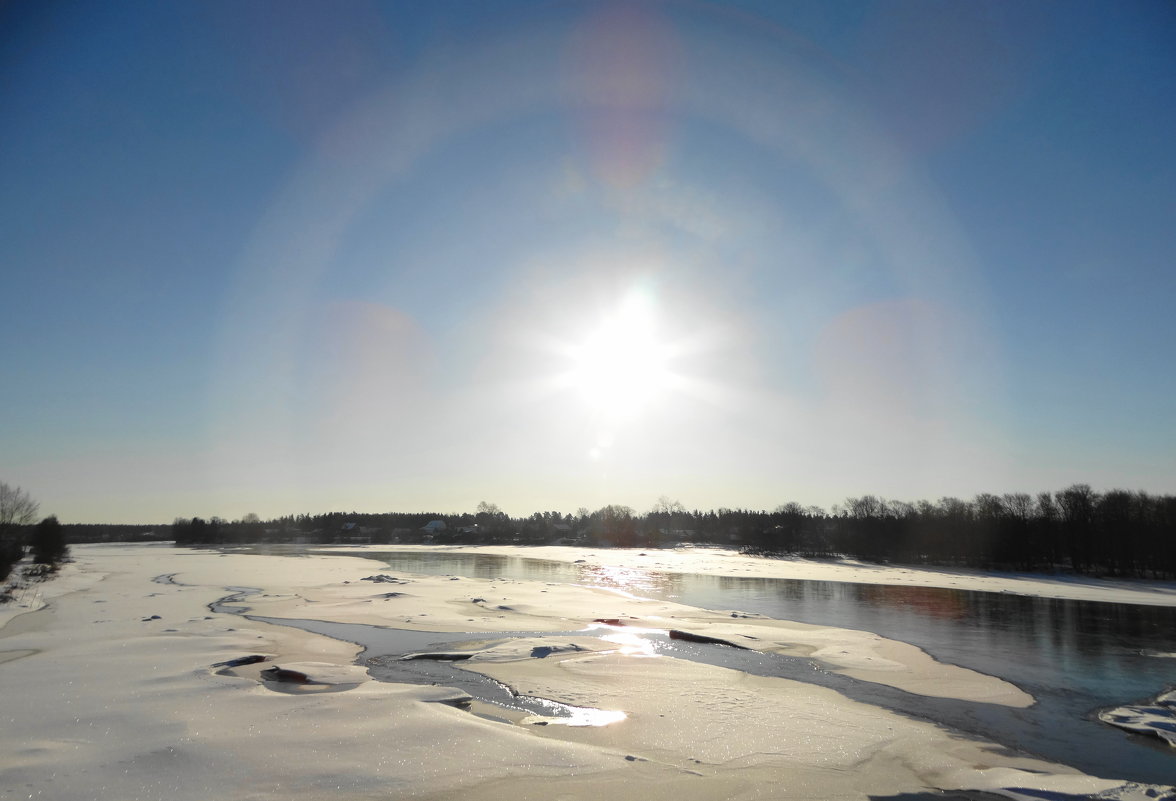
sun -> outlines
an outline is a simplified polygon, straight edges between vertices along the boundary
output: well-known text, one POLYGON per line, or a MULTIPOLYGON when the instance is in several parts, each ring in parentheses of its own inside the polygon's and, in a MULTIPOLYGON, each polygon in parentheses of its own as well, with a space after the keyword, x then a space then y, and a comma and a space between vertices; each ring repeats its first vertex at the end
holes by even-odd
POLYGON ((659 331, 657 315, 654 306, 643 294, 631 294, 570 350, 572 364, 570 373, 571 381, 590 408, 603 417, 618 421, 632 418, 655 405, 663 398, 671 377, 669 366, 671 351, 659 331))

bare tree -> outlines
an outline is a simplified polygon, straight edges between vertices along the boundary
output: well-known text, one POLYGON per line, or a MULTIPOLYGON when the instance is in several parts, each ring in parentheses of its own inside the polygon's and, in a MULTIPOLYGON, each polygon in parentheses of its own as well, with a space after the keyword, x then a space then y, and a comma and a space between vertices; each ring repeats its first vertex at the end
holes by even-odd
POLYGON ((1026 522, 1032 518, 1034 510, 1033 501, 1030 495, 1023 493, 1007 493, 1002 496, 1002 503, 1006 514, 1019 521, 1026 522))
POLYGON ((24 536, 23 527, 31 525, 36 518, 39 506, 28 493, 18 487, 14 488, 0 481, 0 580, 6 578, 14 564, 22 558, 24 551, 24 536))
POLYGON ((18 487, 12 487, 0 481, 0 532, 5 532, 15 527, 30 525, 35 521, 40 505, 25 491, 18 487))
POLYGON ((477 505, 476 512, 477 515, 487 515, 492 518, 498 518, 502 513, 500 508, 495 504, 483 500, 477 505))
POLYGON ((872 495, 866 495, 859 498, 847 498, 844 506, 851 517, 860 519, 882 517, 885 510, 885 502, 872 495))
POLYGON ((603 507, 595 513, 594 517, 598 519, 600 528, 598 538, 604 544, 620 547, 633 547, 636 540, 636 527, 634 517, 634 510, 627 506, 614 504, 603 507))
POLYGON ((653 506, 652 513, 671 515, 685 513, 686 509, 680 502, 665 495, 661 495, 653 506))

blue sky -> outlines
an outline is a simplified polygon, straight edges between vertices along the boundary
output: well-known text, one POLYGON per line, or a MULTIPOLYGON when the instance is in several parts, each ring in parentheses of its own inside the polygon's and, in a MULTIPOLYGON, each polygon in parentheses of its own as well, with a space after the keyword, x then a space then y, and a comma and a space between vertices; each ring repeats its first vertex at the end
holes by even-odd
POLYGON ((1176 154, 1176 11, 1170 3, 856 2, 639 3, 7 3, 0 11, 0 251, 5 379, 0 384, 0 480, 23 487, 66 522, 166 522, 177 516, 402 510, 464 511, 487 499, 516 514, 623 503, 645 511, 663 494, 692 507, 770 508, 790 500, 827 506, 863 492, 901 499, 1058 489, 1075 482, 1169 493, 1176 489, 1176 314, 1176 154))

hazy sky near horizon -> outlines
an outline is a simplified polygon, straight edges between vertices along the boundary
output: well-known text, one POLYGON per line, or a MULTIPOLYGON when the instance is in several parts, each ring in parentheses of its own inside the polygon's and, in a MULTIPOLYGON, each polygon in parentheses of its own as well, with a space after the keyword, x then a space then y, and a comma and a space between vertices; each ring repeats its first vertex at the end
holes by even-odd
POLYGON ((23 487, 65 522, 169 522, 173 517, 341 511, 468 511, 485 499, 514 514, 621 503, 645 511, 663 494, 694 508, 829 504, 863 492, 901 499, 1059 489, 1071 483, 1176 492, 1176 6, 1165 2, 544 2, 214 2, 16 2, 0 6, 0 333, 6 346, 0 393, 0 480, 23 487))

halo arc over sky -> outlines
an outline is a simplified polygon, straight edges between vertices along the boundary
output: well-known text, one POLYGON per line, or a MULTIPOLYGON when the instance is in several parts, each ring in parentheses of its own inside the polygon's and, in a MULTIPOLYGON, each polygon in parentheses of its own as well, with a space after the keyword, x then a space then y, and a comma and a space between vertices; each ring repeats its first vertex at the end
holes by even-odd
MULTIPOLYGON (((998 356, 985 346, 984 290, 971 281, 968 248, 918 176, 854 100, 793 54, 794 44, 758 33, 716 46, 716 29, 693 29, 717 14, 676 25, 652 13, 613 7, 569 27, 512 31, 374 93, 337 122, 273 203, 242 258, 223 336, 221 379, 212 399, 222 431, 211 465, 228 486, 255 486, 260 465, 277 493, 292 485, 340 504, 385 486, 390 505, 471 506, 484 496, 516 509, 549 497, 552 508, 622 502, 641 507, 663 493, 704 505, 767 505, 791 496, 831 497, 823 487, 897 492, 884 465, 894 461, 909 478, 941 476, 946 462, 962 474, 958 487, 1001 480, 1002 454, 972 439, 968 469, 958 464, 963 429, 982 432, 956 390, 966 359, 973 386, 999 391, 998 356), (431 265, 424 256, 390 247, 374 273, 443 272, 432 305, 399 305, 393 290, 323 301, 349 237, 382 213, 396 227, 388 202, 456 148, 459 161, 470 139, 526 133, 531 121, 571 130, 565 152, 516 157, 493 191, 477 186, 479 171, 443 175, 453 193, 473 192, 476 209, 462 209, 439 239, 486 236, 497 204, 532 209, 534 230, 510 222, 522 236, 480 264, 431 265), (655 346, 677 352, 675 379, 620 420, 567 389, 567 353, 589 341, 636 296, 667 326, 655 346), (721 157, 691 176, 689 144, 674 140, 687 124, 770 162, 754 166, 732 151, 732 172, 776 170, 797 176, 797 191, 830 208, 819 236, 788 216, 809 198, 772 199, 759 187, 708 183, 705 173, 725 170, 721 157), (883 297, 858 304, 796 301, 806 331, 765 319, 754 293, 833 291, 845 280, 881 286, 883 297), (770 239, 770 228, 795 228, 794 250, 748 258, 738 254, 742 232, 770 239), (467 292, 480 296, 455 319, 450 308, 467 292), (550 228, 596 230, 552 242, 550 228), (844 252, 814 252, 818 238, 844 252), (864 272, 826 280, 822 272, 864 272), (686 169, 674 169, 674 146, 686 169), (797 341, 777 348, 780 335, 797 341)), ((639 384, 633 365, 623 365, 624 380, 639 384)))
POLYGON ((210 2, 198 4, 3 5, 0 20, 20 47, 0 48, 1 151, 0 332, 13 345, 0 395, 7 421, 0 435, 0 481, 25 488, 65 522, 166 522, 175 517, 394 510, 463 511, 489 500, 514 515, 624 504, 645 511, 662 495, 694 508, 773 508, 788 501, 826 506, 867 493, 902 500, 1056 490, 1074 483, 1166 493, 1176 485, 1174 270, 1176 22, 1169 3, 947 4, 926 0, 790 3, 677 1, 630 3, 530 0, 454 5, 353 0, 303 4, 210 2))

